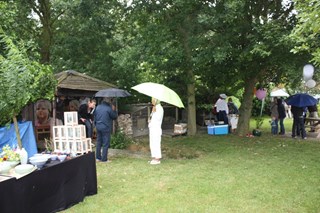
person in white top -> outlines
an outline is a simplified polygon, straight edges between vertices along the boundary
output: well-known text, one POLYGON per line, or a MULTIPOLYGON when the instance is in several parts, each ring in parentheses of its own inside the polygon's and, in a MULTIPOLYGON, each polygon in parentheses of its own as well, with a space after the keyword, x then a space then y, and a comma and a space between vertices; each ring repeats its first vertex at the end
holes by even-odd
POLYGON ((227 116, 229 113, 228 105, 226 101, 227 96, 224 94, 220 94, 220 98, 217 101, 215 105, 216 105, 216 110, 218 114, 218 121, 222 121, 225 123, 223 124, 228 124, 228 118, 227 116))
POLYGON ((164 112, 163 108, 160 103, 160 101, 154 98, 152 98, 152 104, 153 106, 148 126, 149 128, 149 139, 151 154, 152 159, 149 164, 153 165, 160 164, 160 159, 162 158, 161 149, 161 142, 162 128, 161 128, 164 112))

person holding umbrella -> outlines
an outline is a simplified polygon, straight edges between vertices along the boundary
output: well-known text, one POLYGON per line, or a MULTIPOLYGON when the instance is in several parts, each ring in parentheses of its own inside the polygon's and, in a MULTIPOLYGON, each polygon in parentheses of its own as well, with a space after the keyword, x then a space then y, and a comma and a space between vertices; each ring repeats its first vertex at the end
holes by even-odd
POLYGON ((317 104, 317 99, 306 93, 300 93, 292 95, 286 101, 288 105, 291 105, 291 111, 293 116, 292 135, 293 138, 296 138, 296 134, 297 136, 301 135, 302 139, 306 139, 306 134, 304 120, 306 111, 308 106, 312 106, 316 104, 317 104))
POLYGON ((163 108, 160 103, 160 101, 155 98, 152 98, 152 104, 153 106, 148 126, 149 128, 149 142, 151 153, 152 160, 150 162, 151 165, 156 165, 161 163, 160 160, 162 158, 161 147, 161 142, 162 128, 161 128, 164 112, 163 108))
POLYGON ((112 121, 116 119, 118 115, 114 105, 111 105, 111 98, 107 97, 104 97, 102 103, 96 107, 96 108, 93 114, 94 114, 94 123, 97 130, 96 154, 96 159, 99 163, 99 161, 104 162, 110 162, 110 160, 108 160, 108 149, 110 145, 112 126, 113 126, 112 121))
POLYGON ((171 104, 180 108, 185 108, 180 98, 176 92, 162 84, 155 83, 151 82, 146 82, 137 85, 131 88, 152 98, 152 103, 153 107, 151 112, 148 126, 149 128, 149 140, 152 160, 148 162, 152 165, 160 164, 160 159, 162 158, 161 149, 161 142, 162 128, 161 128, 164 112, 160 102, 165 102, 171 104))

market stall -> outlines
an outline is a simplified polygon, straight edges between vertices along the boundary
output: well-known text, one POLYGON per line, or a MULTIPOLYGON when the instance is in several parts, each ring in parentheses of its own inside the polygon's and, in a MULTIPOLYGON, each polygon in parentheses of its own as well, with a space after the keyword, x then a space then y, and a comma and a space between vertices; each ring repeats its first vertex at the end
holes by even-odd
POLYGON ((97 79, 85 74, 72 70, 68 70, 55 74, 55 78, 57 79, 57 86, 55 90, 56 97, 54 101, 44 100, 38 100, 43 102, 42 105, 37 106, 38 101, 30 104, 25 107, 21 115, 23 119, 28 121, 32 121, 35 131, 35 135, 37 143, 37 147, 42 150, 45 149, 45 139, 49 139, 52 135, 52 130, 51 126, 62 125, 63 121, 63 115, 64 111, 73 111, 69 109, 69 103, 72 101, 76 101, 80 103, 80 99, 84 97, 93 97, 99 91, 103 89, 112 88, 116 88, 116 86, 110 83, 97 79), (38 123, 40 112, 38 115, 37 109, 44 109, 44 107, 47 111, 47 116, 50 120, 49 124, 43 125, 39 125, 38 123))

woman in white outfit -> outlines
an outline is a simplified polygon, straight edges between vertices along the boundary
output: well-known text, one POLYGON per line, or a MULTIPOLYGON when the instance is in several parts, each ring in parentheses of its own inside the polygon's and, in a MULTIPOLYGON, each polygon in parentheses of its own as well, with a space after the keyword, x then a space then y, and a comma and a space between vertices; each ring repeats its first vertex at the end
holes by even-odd
POLYGON ((151 154, 152 159, 149 164, 153 165, 160 164, 160 159, 162 158, 161 149, 161 142, 162 128, 161 128, 164 112, 163 108, 160 103, 160 101, 154 98, 152 98, 152 103, 153 107, 151 113, 148 128, 149 126, 149 139, 151 154))

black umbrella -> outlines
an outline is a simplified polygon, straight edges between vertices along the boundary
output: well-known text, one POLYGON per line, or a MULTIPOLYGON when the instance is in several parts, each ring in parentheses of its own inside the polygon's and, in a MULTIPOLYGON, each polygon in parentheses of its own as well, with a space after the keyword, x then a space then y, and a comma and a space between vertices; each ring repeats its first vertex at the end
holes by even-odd
MULTIPOLYGON (((128 91, 116 88, 107 88, 109 89, 105 89, 98 91, 95 95, 95 97, 124 97, 131 96, 131 95, 128 91)), ((113 133, 115 133, 116 125, 114 121, 113 124, 113 133)), ((118 110, 118 106, 117 99, 116 100, 116 110, 118 110)))
POLYGON ((95 97, 124 97, 131 96, 131 94, 127 91, 122 89, 114 88, 107 88, 109 89, 105 89, 98 91, 95 95, 95 97))

